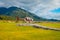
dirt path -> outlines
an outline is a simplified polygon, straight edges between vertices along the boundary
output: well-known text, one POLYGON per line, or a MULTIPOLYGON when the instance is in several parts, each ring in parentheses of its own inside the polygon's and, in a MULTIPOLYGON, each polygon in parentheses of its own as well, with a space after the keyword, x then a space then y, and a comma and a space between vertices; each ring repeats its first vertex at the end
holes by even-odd
POLYGON ((36 28, 41 28, 47 30, 51 30, 60 31, 60 29, 58 28, 54 28, 43 26, 37 24, 33 24, 27 23, 29 24, 25 23, 23 24, 16 24, 19 26, 32 26, 36 28))

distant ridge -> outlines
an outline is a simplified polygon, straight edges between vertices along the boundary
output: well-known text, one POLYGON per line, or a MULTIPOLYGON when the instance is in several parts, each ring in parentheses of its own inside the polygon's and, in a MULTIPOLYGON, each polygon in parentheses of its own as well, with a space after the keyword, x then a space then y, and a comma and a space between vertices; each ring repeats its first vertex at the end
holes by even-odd
MULTIPOLYGON (((15 20, 16 19, 16 16, 20 17, 20 18, 23 18, 27 16, 33 18, 35 21, 52 21, 52 19, 45 19, 45 18, 40 17, 30 12, 27 11, 21 8, 18 8, 18 7, 9 7, 10 8, 0 7, 0 16, 2 16, 2 15, 6 17, 6 16, 10 16, 5 19, 8 19, 10 17, 11 17, 10 20, 13 19, 15 20)), ((53 19, 53 22, 54 20, 56 21, 58 21, 58 20, 53 19)), ((60 21, 60 20, 59 20, 60 21)))

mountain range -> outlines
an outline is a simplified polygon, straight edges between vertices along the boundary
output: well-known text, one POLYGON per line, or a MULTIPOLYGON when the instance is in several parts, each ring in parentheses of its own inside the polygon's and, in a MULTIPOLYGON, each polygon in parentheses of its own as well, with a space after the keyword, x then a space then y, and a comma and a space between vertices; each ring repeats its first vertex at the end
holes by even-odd
POLYGON ((32 13, 25 10, 21 8, 15 7, 11 7, 7 8, 5 7, 0 7, 0 19, 4 19, 2 18, 7 19, 11 19, 9 20, 14 19, 15 21, 16 17, 17 16, 21 18, 25 18, 26 16, 29 17, 33 18, 35 21, 60 21, 60 20, 52 19, 48 19, 40 17, 32 13))

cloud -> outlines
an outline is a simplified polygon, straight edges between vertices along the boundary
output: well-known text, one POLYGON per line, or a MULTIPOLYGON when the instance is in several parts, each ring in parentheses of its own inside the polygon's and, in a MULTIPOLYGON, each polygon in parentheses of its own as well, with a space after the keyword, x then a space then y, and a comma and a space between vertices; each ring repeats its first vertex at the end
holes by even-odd
POLYGON ((15 6, 23 8, 26 10, 27 10, 41 17, 50 18, 48 19, 52 18, 55 19, 59 19, 60 21, 60 13, 58 14, 52 13, 51 10, 53 10, 57 8, 60 8, 60 0, 0 0, 1 2, 0 1, 0 6, 10 7, 11 6, 15 6))
POLYGON ((4 3, 0 1, 0 6, 4 6, 4 3))
POLYGON ((47 18, 52 19, 50 18, 55 19, 59 19, 60 21, 60 12, 59 14, 55 14, 50 11, 53 10, 57 8, 60 8, 60 1, 58 0, 53 0, 47 3, 41 2, 43 3, 38 4, 36 10, 35 8, 34 14, 35 12, 37 16, 38 15, 41 17, 47 18), (39 5, 40 5, 40 6, 39 7, 39 5))

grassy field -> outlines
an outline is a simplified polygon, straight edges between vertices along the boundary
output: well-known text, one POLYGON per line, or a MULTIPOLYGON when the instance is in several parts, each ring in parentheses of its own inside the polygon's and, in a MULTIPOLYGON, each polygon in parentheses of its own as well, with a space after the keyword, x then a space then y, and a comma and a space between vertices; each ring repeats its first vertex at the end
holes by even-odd
MULTIPOLYGON (((15 25, 18 24, 13 22, 9 23, 0 21, 0 40, 60 40, 60 31, 47 30, 36 28, 35 28, 31 26, 19 26, 15 25)), ((39 22, 41 23, 37 23, 37 24, 49 27, 53 27, 60 28, 60 22, 39 22)))

